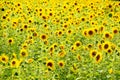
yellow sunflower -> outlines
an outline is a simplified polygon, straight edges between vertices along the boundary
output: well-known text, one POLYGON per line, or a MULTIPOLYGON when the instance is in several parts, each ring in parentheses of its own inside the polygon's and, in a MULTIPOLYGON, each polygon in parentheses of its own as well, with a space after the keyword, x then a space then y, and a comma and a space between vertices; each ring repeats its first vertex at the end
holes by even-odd
POLYGON ((55 69, 55 65, 53 60, 47 60, 46 65, 48 68, 49 69, 54 70, 55 69))
POLYGON ((4 63, 8 63, 9 57, 7 55, 3 54, 1 56, 1 62, 4 63))
POLYGON ((27 57, 28 55, 28 54, 27 50, 23 49, 20 51, 20 56, 23 57, 27 57))
POLYGON ((58 63, 59 67, 64 68, 65 62, 63 61, 59 61, 58 63))
POLYGON ((10 65, 11 67, 18 68, 20 65, 21 61, 18 60, 14 58, 14 59, 11 60, 10 65))

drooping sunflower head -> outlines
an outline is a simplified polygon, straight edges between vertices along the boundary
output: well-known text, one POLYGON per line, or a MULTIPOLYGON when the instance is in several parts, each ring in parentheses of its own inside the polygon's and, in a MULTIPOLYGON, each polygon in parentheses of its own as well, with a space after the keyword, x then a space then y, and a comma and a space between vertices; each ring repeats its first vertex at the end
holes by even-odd
POLYGON ((58 55, 60 57, 64 57, 66 54, 67 53, 63 50, 59 52, 58 55))
POLYGON ((102 50, 102 44, 100 43, 97 44, 99 50, 102 50))
POLYGON ((31 58, 27 60, 27 63, 31 63, 35 60, 32 58, 31 58))
POLYGON ((81 57, 80 54, 76 54, 78 55, 76 56, 78 61, 81 61, 81 57))
POLYGON ((88 36, 87 29, 84 29, 82 33, 83 35, 83 36, 87 37, 88 36))
POLYGON ((16 53, 13 53, 12 56, 12 58, 17 58, 17 57, 16 53))
POLYGON ((97 63, 101 62, 102 58, 102 54, 100 53, 98 53, 95 57, 95 62, 97 63))

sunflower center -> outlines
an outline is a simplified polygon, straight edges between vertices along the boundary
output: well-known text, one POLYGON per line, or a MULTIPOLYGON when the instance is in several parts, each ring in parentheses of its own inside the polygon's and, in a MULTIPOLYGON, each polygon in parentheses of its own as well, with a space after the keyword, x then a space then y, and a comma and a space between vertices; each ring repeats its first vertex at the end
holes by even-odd
POLYGON ((5 61, 6 60, 3 56, 2 60, 5 61))
POLYGON ((96 54, 96 52, 92 52, 92 53, 93 58, 96 54))
POLYGON ((105 34, 105 37, 108 38, 109 36, 109 34, 105 34))
POLYGON ((79 45, 80 47, 80 43, 76 43, 77 48, 79 45))
POLYGON ((21 56, 25 56, 25 52, 20 53, 23 55, 21 56))
POLYGON ((100 55, 97 55, 96 60, 98 61, 100 59, 100 55))
POLYGON ((42 35, 42 39, 46 39, 46 36, 44 35, 42 35))
POLYGON ((12 61, 12 64, 15 65, 17 63, 14 61, 12 61))
POLYGON ((90 34, 88 35, 92 35, 93 33, 94 32, 90 30, 88 33, 90 34))
POLYGON ((115 35, 118 31, 116 30, 114 30, 115 35))
POLYGON ((109 47, 108 44, 105 44, 104 47, 104 49, 107 49, 109 47))
POLYGON ((54 65, 50 62, 46 65, 52 67, 54 65))
POLYGON ((59 63, 59 64, 62 68, 63 64, 63 63, 59 63))

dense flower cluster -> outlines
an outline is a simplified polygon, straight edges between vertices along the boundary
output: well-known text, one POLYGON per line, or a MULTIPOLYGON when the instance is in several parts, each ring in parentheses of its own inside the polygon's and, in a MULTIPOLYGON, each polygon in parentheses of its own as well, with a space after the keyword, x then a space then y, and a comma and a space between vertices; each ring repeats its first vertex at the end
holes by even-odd
POLYGON ((100 0, 0 0, 0 80, 116 80, 120 79, 120 1, 100 0))

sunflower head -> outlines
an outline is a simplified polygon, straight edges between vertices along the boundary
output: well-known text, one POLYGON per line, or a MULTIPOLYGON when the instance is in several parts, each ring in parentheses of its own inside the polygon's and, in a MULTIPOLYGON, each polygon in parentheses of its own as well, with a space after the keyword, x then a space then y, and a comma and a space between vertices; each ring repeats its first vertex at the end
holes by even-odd
POLYGON ((8 63, 8 61, 9 59, 7 55, 3 54, 2 54, 0 59, 2 59, 0 61, 3 63, 8 63))
POLYGON ((64 68, 65 63, 63 62, 65 61, 59 61, 58 64, 59 67, 64 68))
POLYGON ((12 59, 10 63, 10 66, 15 68, 19 67, 19 66, 21 62, 22 61, 20 61, 16 59, 12 59))
POLYGON ((12 56, 12 58, 17 58, 16 53, 13 53, 12 56))
POLYGON ((34 60, 31 58, 27 60, 27 63, 32 63, 34 60))
POLYGON ((44 41, 47 40, 47 35, 46 34, 42 34, 40 37, 40 39, 44 41))
POLYGON ((113 51, 110 47, 108 50, 107 48, 107 53, 112 54, 113 51))
POLYGON ((70 67, 71 72, 76 73, 78 72, 78 68, 76 64, 75 63, 71 66, 73 67, 70 67))
POLYGON ((87 29, 83 30, 83 34, 82 32, 83 36, 87 37, 88 36, 87 29))
POLYGON ((97 64, 98 63, 101 62, 102 58, 102 54, 100 53, 99 53, 95 56, 95 60, 97 64))
POLYGON ((81 59, 81 58, 80 54, 76 54, 78 55, 76 56, 78 61, 82 60, 81 59))
POLYGON ((92 29, 88 29, 87 33, 89 37, 93 36, 95 33, 94 29, 90 28, 92 29))
POLYGON ((27 49, 28 45, 29 44, 25 43, 21 45, 23 46, 22 47, 23 49, 27 49))
POLYGON ((108 39, 112 39, 113 37, 112 33, 111 35, 110 32, 106 32, 108 31, 104 32, 103 37, 103 38, 108 39))
POLYGON ((47 65, 48 69, 54 70, 55 64, 54 66, 54 61, 53 60, 49 60, 46 62, 46 67, 47 65))
POLYGON ((63 50, 59 52, 58 55, 60 57, 64 57, 66 54, 67 53, 63 50))
POLYGON ((9 38, 8 41, 9 44, 12 44, 14 42, 13 38, 9 38))
POLYGON ((23 49, 20 51, 20 56, 23 57, 27 57, 28 55, 28 54, 27 50, 23 49))
POLYGON ((81 46, 81 42, 80 41, 76 41, 75 44, 76 48, 77 47, 81 46))
POLYGON ((97 54, 98 53, 97 50, 91 50, 90 53, 90 57, 94 58, 97 54))
POLYGON ((102 44, 102 49, 106 51, 109 47, 110 49, 111 44, 110 46, 110 42, 106 42, 102 44))
POLYGON ((112 28, 112 32, 113 34, 117 34, 119 32, 117 28, 112 28))

